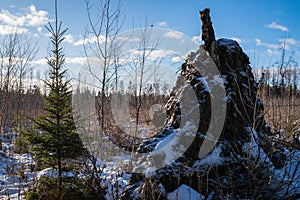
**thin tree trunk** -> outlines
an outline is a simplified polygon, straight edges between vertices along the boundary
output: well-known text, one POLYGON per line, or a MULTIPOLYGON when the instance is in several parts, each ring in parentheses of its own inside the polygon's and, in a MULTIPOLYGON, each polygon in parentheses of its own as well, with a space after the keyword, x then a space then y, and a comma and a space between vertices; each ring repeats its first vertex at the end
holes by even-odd
POLYGON ((61 199, 62 199, 62 165, 61 158, 58 158, 58 198, 61 199))

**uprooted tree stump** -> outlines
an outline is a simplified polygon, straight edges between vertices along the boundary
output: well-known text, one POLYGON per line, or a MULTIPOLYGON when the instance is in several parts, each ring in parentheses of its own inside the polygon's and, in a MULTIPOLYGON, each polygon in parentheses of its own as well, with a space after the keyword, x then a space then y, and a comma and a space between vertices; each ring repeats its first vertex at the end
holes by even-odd
POLYGON ((202 39, 204 43, 197 52, 191 52, 187 58, 186 62, 182 64, 182 71, 165 106, 167 115, 167 121, 164 129, 153 137, 141 144, 138 152, 146 152, 153 151, 156 145, 175 130, 180 128, 180 121, 182 117, 181 108, 179 97, 182 93, 182 86, 188 84, 194 91, 198 99, 200 116, 198 131, 193 142, 186 152, 173 163, 157 171, 150 177, 145 178, 144 174, 133 174, 129 184, 124 191, 122 195, 124 199, 142 199, 152 195, 153 199, 165 199, 164 192, 171 192, 183 184, 188 185, 206 197, 213 195, 214 199, 225 197, 232 198, 246 198, 269 197, 273 195, 274 188, 270 185, 271 169, 274 166, 278 168, 283 167, 282 163, 273 158, 280 158, 280 155, 275 155, 268 139, 269 129, 266 125, 263 114, 264 110, 262 102, 257 95, 258 85, 254 78, 248 57, 236 41, 223 38, 216 40, 209 9, 204 9, 200 14, 202 25, 202 39), (199 63, 203 63, 204 55, 212 59, 222 78, 226 94, 226 114, 224 126, 217 141, 213 141, 215 147, 205 158, 199 158, 199 153, 203 140, 207 135, 207 131, 214 114, 211 110, 211 95, 203 81, 204 77, 199 63), (150 194, 145 193, 145 188, 151 181, 152 187, 150 194))

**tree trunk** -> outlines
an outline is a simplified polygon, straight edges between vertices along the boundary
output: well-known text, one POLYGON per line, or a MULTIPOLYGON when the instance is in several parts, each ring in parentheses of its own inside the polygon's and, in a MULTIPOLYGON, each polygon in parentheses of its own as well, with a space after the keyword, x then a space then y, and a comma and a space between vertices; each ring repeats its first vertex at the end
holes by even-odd
POLYGON ((62 199, 62 167, 61 158, 58 158, 58 174, 59 172, 58 177, 58 198, 59 200, 62 199))

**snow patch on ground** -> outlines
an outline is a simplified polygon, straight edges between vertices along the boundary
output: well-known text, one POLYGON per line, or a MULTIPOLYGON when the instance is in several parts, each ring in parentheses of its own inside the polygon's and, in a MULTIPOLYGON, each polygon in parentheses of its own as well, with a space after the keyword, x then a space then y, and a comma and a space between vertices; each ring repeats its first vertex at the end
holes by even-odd
POLYGON ((284 185, 277 193, 280 197, 284 196, 287 197, 292 196, 296 194, 300 194, 300 151, 290 150, 287 154, 288 158, 287 162, 287 166, 286 166, 281 169, 279 169, 275 170, 274 175, 278 181, 280 181, 285 184, 284 185))
POLYGON ((194 122, 190 121, 187 121, 182 128, 179 128, 175 130, 162 140, 156 144, 153 153, 151 154, 155 156, 164 155, 163 160, 161 160, 162 165, 159 166, 163 167, 172 163, 182 155, 186 151, 193 141, 196 135, 197 131, 197 127, 194 122))
POLYGON ((221 157, 222 149, 222 144, 218 144, 208 155, 201 159, 197 161, 195 161, 194 166, 214 166, 219 165, 225 162, 226 161, 222 155, 221 157))
POLYGON ((204 200, 205 198, 206 197, 200 194, 196 191, 190 187, 184 184, 172 192, 167 194, 167 200, 204 200))
POLYGON ((109 200, 115 199, 121 196, 121 194, 123 190, 127 185, 131 175, 123 172, 122 170, 118 170, 110 167, 106 167, 100 175, 102 180, 101 185, 107 187, 107 192, 105 196, 106 199, 109 200))
POLYGON ((259 162, 266 162, 272 165, 271 160, 270 162, 269 158, 261 147, 260 148, 257 142, 259 140, 257 132, 252 128, 250 127, 246 127, 246 131, 247 131, 251 139, 251 141, 247 143, 244 144, 242 148, 243 152, 249 155, 249 159, 250 158, 258 159, 259 162))
POLYGON ((23 196, 26 191, 28 186, 32 181, 34 176, 34 174, 30 169, 30 165, 27 164, 29 163, 33 163, 29 161, 29 158, 25 159, 24 160, 25 155, 21 155, 21 156, 14 155, 13 157, 9 157, 8 155, 4 156, 2 153, 1 157, 0 172, 1 170, 0 177, 0 198, 8 198, 8 196, 11 200, 14 199, 22 199, 22 194, 23 196), (5 160, 3 163, 3 159, 5 160))

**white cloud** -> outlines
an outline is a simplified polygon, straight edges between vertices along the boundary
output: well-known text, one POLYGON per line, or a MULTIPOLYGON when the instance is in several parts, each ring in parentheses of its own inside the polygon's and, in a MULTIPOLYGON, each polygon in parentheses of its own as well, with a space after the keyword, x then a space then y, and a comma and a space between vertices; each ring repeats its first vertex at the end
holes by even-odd
POLYGON ((22 33, 27 32, 27 27, 39 27, 46 24, 49 20, 47 11, 40 10, 38 11, 34 5, 32 5, 25 9, 25 13, 21 14, 20 13, 16 14, 11 14, 8 10, 4 10, 2 9, 0 13, 0 25, 5 28, 4 29, 0 31, 2 35, 5 34, 10 34, 11 32, 12 27, 15 28, 22 30, 22 33))
POLYGON ((288 39, 280 39, 279 41, 282 43, 286 42, 286 44, 295 45, 297 45, 299 42, 294 39, 290 38, 286 38, 288 39))
POLYGON ((12 26, 24 26, 26 20, 25 16, 17 16, 12 14, 6 10, 1 10, 0 17, 0 22, 1 20, 4 24, 12 26))
POLYGON ((47 63, 47 59, 46 58, 42 58, 42 59, 31 61, 31 64, 34 65, 46 65, 47 63))
POLYGON ((280 45, 278 44, 274 44, 264 43, 259 39, 255 39, 255 44, 258 46, 264 46, 271 49, 279 49, 280 47, 280 45))
POLYGON ((24 62, 24 59, 19 57, 12 57, 14 58, 7 57, 3 57, 2 59, 1 57, 1 62, 2 62, 7 65, 10 63, 12 65, 16 65, 21 62, 24 62))
POLYGON ((151 60, 154 60, 167 57, 168 56, 177 53, 171 50, 155 50, 153 51, 152 51, 149 57, 151 60))
POLYGON ((101 35, 97 38, 98 37, 92 37, 81 39, 75 42, 73 42, 74 47, 75 46, 78 46, 89 43, 94 43, 98 42, 101 43, 105 41, 105 36, 101 35))
POLYGON ((201 36, 200 35, 198 36, 194 36, 192 37, 192 41, 198 44, 204 43, 203 42, 201 36))
POLYGON ((65 40, 64 41, 69 43, 73 43, 74 42, 74 38, 71 34, 67 34, 66 36, 65 34, 65 40))
MULTIPOLYGON (((145 55, 146 53, 147 57, 146 59, 152 61, 156 61, 154 60, 165 58, 171 55, 175 54, 177 53, 171 50, 161 50, 157 49, 159 50, 146 50, 145 55)), ((132 58, 139 59, 139 57, 143 55, 143 51, 141 50, 132 49, 128 51, 131 53, 132 57, 132 58)))
POLYGON ((168 25, 166 21, 161 21, 163 22, 159 22, 158 25, 160 27, 167 27, 168 25))
POLYGON ((183 36, 183 34, 179 32, 175 31, 169 31, 162 36, 164 37, 173 38, 177 39, 181 39, 183 36))
POLYGON ((284 32, 287 32, 288 30, 288 28, 287 27, 276 23, 277 22, 273 22, 270 24, 265 25, 266 28, 275 29, 280 30, 284 32))
POLYGON ((280 54, 277 50, 271 49, 267 49, 266 53, 270 56, 279 56, 280 54))
POLYGON ((38 27, 37 29, 38 33, 41 33, 42 31, 42 27, 38 27))
MULTIPOLYGON (((141 39, 137 36, 135 37, 131 35, 118 35, 116 39, 117 42, 128 42, 128 43, 130 42, 137 43, 141 41, 141 39)), ((131 34, 133 33, 128 33, 131 34)))
POLYGON ((26 24, 29 26, 40 26, 46 24, 48 21, 49 23, 48 13, 47 11, 41 10, 37 11, 35 6, 33 5, 32 5, 28 7, 29 12, 27 12, 26 17, 26 24))
POLYGON ((172 62, 178 63, 179 62, 184 62, 184 59, 182 57, 176 56, 172 58, 172 62))
MULTIPOLYGON (((67 64, 81 64, 79 65, 86 63, 87 59, 86 57, 69 57, 65 58, 66 65, 67 64)), ((42 59, 35 60, 30 63, 33 65, 47 65, 47 60, 46 58, 42 58, 42 59)), ((90 59, 96 62, 97 60, 99 63, 99 58, 98 60, 91 58, 90 59)))
POLYGON ((234 40, 240 44, 247 43, 249 42, 245 39, 237 37, 231 37, 230 39, 234 40))
POLYGON ((79 46, 84 44, 88 42, 85 42, 89 40, 86 39, 81 39, 73 43, 74 46, 79 46))
POLYGON ((87 58, 85 57, 74 57, 70 58, 66 58, 66 60, 65 60, 67 64, 80 64, 81 65, 87 62, 87 58))
POLYGON ((15 27, 16 26, 2 25, 0 24, 0 35, 5 35, 17 33, 21 34, 29 32, 27 31, 29 30, 25 28, 15 27))
POLYGON ((15 15, 13 15, 6 10, 2 10, 0 14, 0 22, 1 20, 4 24, 12 26, 24 26, 25 22, 25 16, 21 16, 19 17, 15 15))

